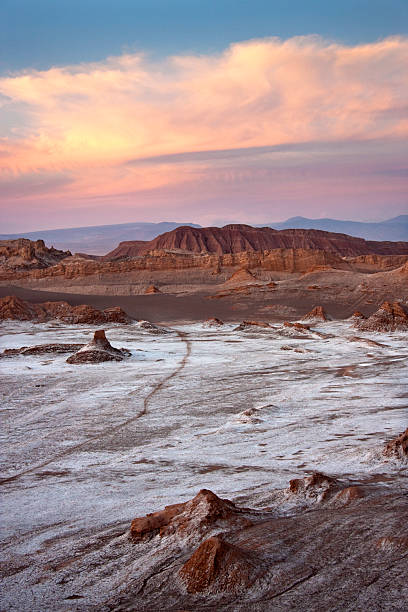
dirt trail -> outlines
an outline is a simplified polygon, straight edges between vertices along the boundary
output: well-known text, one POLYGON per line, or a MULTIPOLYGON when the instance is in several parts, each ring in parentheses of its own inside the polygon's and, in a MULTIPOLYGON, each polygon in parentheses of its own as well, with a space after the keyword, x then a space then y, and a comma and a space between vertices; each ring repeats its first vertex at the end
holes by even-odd
POLYGON ((26 469, 10 477, 0 479, 0 485, 14 481, 27 474, 34 472, 39 469, 46 467, 52 463, 85 447, 90 443, 101 439, 106 436, 110 436, 130 424, 147 414, 149 405, 153 397, 168 384, 170 380, 177 376, 184 368, 188 360, 191 353, 191 342, 188 338, 188 333, 176 330, 177 334, 186 347, 185 353, 180 363, 174 371, 159 382, 144 399, 142 410, 132 417, 115 426, 105 430, 98 434, 89 438, 83 442, 73 446, 41 463, 26 469))

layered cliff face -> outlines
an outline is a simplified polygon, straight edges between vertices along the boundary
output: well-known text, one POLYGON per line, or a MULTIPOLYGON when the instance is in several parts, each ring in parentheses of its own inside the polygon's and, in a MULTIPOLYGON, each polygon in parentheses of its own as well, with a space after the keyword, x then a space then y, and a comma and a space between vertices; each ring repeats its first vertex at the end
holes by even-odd
POLYGON ((29 271, 25 270, 12 270, 8 268, 0 269, 0 280, 7 280, 28 278, 37 279, 62 277, 68 279, 90 276, 96 274, 123 274, 135 271, 156 271, 198 269, 210 270, 216 274, 220 273, 221 268, 259 268, 272 271, 304 273, 321 266, 343 269, 350 269, 350 265, 335 254, 321 250, 293 249, 277 249, 272 251, 256 252, 251 251, 225 255, 207 254, 198 255, 193 253, 184 254, 165 251, 152 251, 147 255, 124 261, 97 261, 81 259, 72 259, 61 262, 51 267, 29 271))
POLYGON ((15 240, 4 240, 0 241, 0 267, 4 269, 15 270, 27 270, 47 268, 55 265, 71 255, 70 251, 62 251, 52 248, 47 248, 42 240, 33 241, 22 238, 15 240))
POLYGON ((408 242, 380 242, 370 241, 346 235, 316 230, 292 229, 278 231, 268 227, 256 228, 246 225, 228 225, 223 227, 195 228, 184 226, 163 234, 149 242, 129 241, 120 243, 116 249, 104 256, 108 259, 116 260, 141 255, 153 250, 173 250, 177 249, 197 253, 207 252, 221 255, 229 253, 252 252, 281 249, 323 250, 343 256, 357 256, 369 254, 396 255, 408 254, 408 242))

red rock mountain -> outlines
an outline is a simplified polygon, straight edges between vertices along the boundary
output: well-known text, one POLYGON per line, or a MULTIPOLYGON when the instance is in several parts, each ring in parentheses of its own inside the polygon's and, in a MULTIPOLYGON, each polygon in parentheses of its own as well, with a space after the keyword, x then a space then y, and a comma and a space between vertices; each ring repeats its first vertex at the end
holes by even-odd
POLYGON ((134 241, 123 242, 114 250, 104 257, 112 260, 138 256, 153 250, 172 250, 179 249, 197 253, 206 252, 220 254, 237 253, 245 251, 266 251, 280 248, 291 249, 309 249, 330 251, 339 255, 352 257, 369 254, 396 255, 408 254, 408 242, 381 242, 369 241, 347 235, 316 230, 292 229, 278 231, 268 227, 256 228, 246 225, 238 224, 221 227, 195 228, 184 226, 163 234, 148 242, 134 241))

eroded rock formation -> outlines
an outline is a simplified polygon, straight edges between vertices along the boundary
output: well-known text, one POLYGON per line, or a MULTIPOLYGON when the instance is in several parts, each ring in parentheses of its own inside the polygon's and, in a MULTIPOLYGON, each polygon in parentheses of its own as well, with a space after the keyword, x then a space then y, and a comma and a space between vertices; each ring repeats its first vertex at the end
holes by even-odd
POLYGON ((405 462, 408 461, 408 428, 394 439, 386 444, 383 450, 383 455, 386 457, 400 460, 405 462))
POLYGON ((46 247, 43 240, 33 241, 23 238, 12 240, 0 240, 0 268, 12 270, 37 269, 46 268, 54 265, 71 255, 71 251, 63 251, 56 249, 46 247))
POLYGON ((215 327, 215 328, 222 327, 224 324, 224 322, 215 316, 204 321, 203 325, 210 328, 215 327))
POLYGON ((67 363, 71 364, 94 363, 98 363, 108 361, 121 361, 132 354, 126 349, 117 349, 112 346, 107 339, 104 330, 95 331, 93 340, 81 348, 67 359, 67 363))
POLYGON ((23 356, 32 355, 55 354, 73 353, 79 350, 86 345, 83 344, 55 344, 37 345, 29 347, 24 346, 16 349, 5 349, 0 355, 0 357, 14 357, 20 355, 25 355, 23 356))
POLYGON ((157 294, 162 292, 155 286, 153 285, 150 285, 145 291, 145 293, 146 295, 151 294, 157 294))
POLYGON ((163 327, 157 325, 149 321, 145 320, 139 320, 134 322, 134 326, 141 330, 145 331, 151 334, 159 335, 171 333, 170 330, 167 329, 163 327))
POLYGON ((210 490, 202 489, 194 498, 187 502, 168 506, 162 511, 156 512, 133 520, 130 529, 130 533, 133 538, 139 538, 148 534, 153 535, 159 534, 161 538, 167 536, 176 536, 185 540, 201 538, 208 533, 214 530, 225 529, 235 527, 245 527, 252 524, 244 510, 236 507, 231 501, 220 498, 210 490))
POLYGON ((358 318, 353 325, 358 329, 364 331, 385 332, 404 331, 408 331, 408 316, 400 303, 396 302, 391 303, 387 301, 382 304, 378 310, 366 319, 358 318))
POLYGON ((0 320, 5 320, 9 319, 23 321, 44 322, 56 319, 68 324, 86 324, 97 325, 105 323, 120 323, 125 324, 130 323, 130 319, 126 313, 119 307, 110 307, 102 311, 87 305, 72 306, 65 301, 36 303, 27 302, 15 296, 7 296, 0 299, 0 320))
POLYGON ((308 313, 303 317, 303 320, 307 320, 319 322, 324 322, 328 320, 328 317, 323 307, 321 306, 316 306, 308 313))
POLYGON ((145 555, 150 546, 156 557, 156 572, 141 570, 139 581, 143 586, 136 594, 124 594, 116 610, 135 609, 135 602, 142 609, 148 608, 161 609, 165 602, 169 609, 198 609, 208 605, 212 609, 247 610, 256 604, 255 609, 271 609, 271 599, 276 610, 297 609, 301 596, 303 608, 330 609, 353 600, 355 609, 371 607, 370 602, 385 607, 393 598, 387 589, 370 589, 374 581, 381 580, 383 567, 392 568, 397 593, 401 596, 401 588, 405 581, 404 560, 408 542, 404 516, 407 506, 400 494, 393 495, 388 487, 353 484, 317 472, 301 478, 293 479, 287 489, 272 492, 273 506, 255 510, 240 507, 230 501, 221 499, 210 490, 202 490, 190 501, 170 506, 161 511, 133 520, 131 527, 131 540, 145 555), (377 555, 386 554, 385 559, 377 555))
POLYGON ((256 321, 244 320, 233 330, 236 331, 252 331, 262 329, 267 329, 272 327, 269 323, 261 321, 256 321))
POLYGON ((248 588, 264 570, 261 558, 253 552, 231 544, 220 535, 207 538, 194 552, 181 569, 179 574, 186 586, 188 593, 203 593, 238 592, 248 588))
POLYGON ((249 283, 253 284, 256 279, 254 275, 246 268, 242 268, 233 273, 229 279, 225 283, 225 285, 230 286, 241 285, 249 283))

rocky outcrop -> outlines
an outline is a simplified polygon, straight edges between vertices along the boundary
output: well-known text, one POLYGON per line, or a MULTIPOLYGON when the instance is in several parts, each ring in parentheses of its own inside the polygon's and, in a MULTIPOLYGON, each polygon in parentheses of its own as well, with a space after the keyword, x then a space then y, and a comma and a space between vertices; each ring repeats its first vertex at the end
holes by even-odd
POLYGON ((341 487, 337 480, 329 476, 316 471, 312 474, 300 479, 294 479, 289 482, 289 492, 296 496, 309 501, 318 502, 325 501, 331 496, 338 492, 341 487))
POLYGON ((13 240, 0 240, 0 268, 11 270, 38 269, 49 267, 72 255, 70 251, 62 251, 52 248, 47 248, 42 240, 33 241, 23 238, 13 240))
POLYGON ((236 271, 232 275, 224 284, 229 286, 230 285, 241 285, 249 283, 254 283, 255 277, 248 269, 244 268, 236 271))
POLYGON ((72 306, 65 301, 36 303, 32 303, 22 300, 15 296, 8 296, 0 299, 0 320, 5 320, 9 319, 23 321, 44 322, 56 319, 69 324, 84 324, 99 325, 105 323, 120 323, 125 324, 130 323, 130 319, 126 313, 119 307, 112 307, 101 311, 88 305, 84 305, 72 306))
POLYGON ((87 344, 67 359, 67 363, 71 364, 94 363, 99 363, 109 361, 121 361, 132 354, 126 349, 118 349, 113 347, 106 338, 104 330, 95 331, 93 340, 87 344))
POLYGON ((303 317, 303 320, 307 320, 319 322, 324 322, 328 320, 328 317, 323 307, 321 306, 316 306, 308 313, 303 317))
POLYGON ((396 459, 404 462, 408 461, 408 427, 404 432, 386 444, 383 450, 383 455, 388 458, 396 459))
POLYGON ((350 318, 353 322, 361 321, 366 319, 366 316, 362 313, 359 311, 355 311, 350 318))
POLYGON ((292 328, 299 331, 309 331, 310 329, 310 325, 305 324, 298 322, 294 322, 284 321, 283 325, 287 328, 292 328))
POLYGON ((408 331, 408 315, 399 302, 394 302, 392 303, 387 301, 382 304, 378 310, 366 319, 357 318, 353 326, 362 331, 385 332, 404 331, 408 331))
POLYGON ((193 554, 183 566, 179 573, 186 587, 188 593, 203 593, 238 592, 248 588, 264 570, 261 559, 254 553, 229 543, 221 536, 217 535, 207 539, 195 550, 193 554))
POLYGON ((161 335, 171 333, 168 329, 154 324, 149 321, 145 320, 139 320, 134 322, 134 326, 139 329, 155 335, 161 335))
POLYGON ((204 323, 203 322, 204 327, 212 328, 216 327, 215 328, 221 327, 225 324, 221 320, 215 317, 207 319, 204 323))
POLYGON ((292 229, 278 231, 268 227, 256 228, 241 224, 233 224, 222 227, 194 228, 186 226, 182 226, 161 235, 149 242, 142 244, 138 241, 120 243, 118 247, 106 256, 112 260, 145 254, 153 250, 173 250, 178 249, 198 253, 207 252, 220 254, 248 251, 262 251, 280 248, 289 249, 315 249, 338 254, 342 256, 356 256, 374 253, 388 255, 398 254, 399 255, 408 254, 408 242, 381 242, 369 241, 347 235, 316 230, 292 229))
MULTIPOLYGON (((298 609, 301 594, 303 608, 312 609, 331 609, 340 605, 345 608, 353 597, 358 601, 356 608, 369 609, 368 603, 381 601, 381 609, 388 609, 387 603, 400 596, 401 585, 405 584, 404 557, 407 549, 406 516, 406 503, 399 487, 353 484, 316 472, 302 478, 292 479, 288 489, 271 492, 273 506, 257 510, 240 507, 208 490, 202 490, 191 501, 169 506, 160 511, 132 521, 130 536, 134 551, 131 560, 139 553, 148 561, 146 570, 140 565, 139 576, 131 592, 126 587, 126 593, 115 609, 163 609, 188 610, 205 608, 235 610, 250 609, 254 602, 259 610, 275 608, 281 610, 298 609), (371 587, 391 567, 398 570, 393 574, 398 585, 394 595, 389 598, 387 589, 380 588, 373 591, 371 587)), ((389 584, 388 573, 383 584, 389 584)))
POLYGON ((184 540, 201 538, 213 530, 228 529, 248 526, 252 523, 246 515, 245 510, 237 508, 231 501, 220 498, 211 491, 203 488, 192 500, 183 503, 167 506, 161 511, 149 514, 143 517, 136 518, 131 522, 130 533, 131 537, 138 539, 147 535, 176 536, 184 540))
POLYGON ((255 321, 245 320, 237 326, 233 331, 252 331, 262 329, 271 329, 271 325, 269 323, 261 321, 255 321))
POLYGON ((389 271, 397 269, 408 265, 408 255, 386 255, 370 254, 368 255, 361 255, 357 257, 351 257, 346 260, 352 265, 353 269, 364 272, 365 271, 372 272, 389 271))
POLYGON ((43 345, 37 345, 29 347, 24 346, 20 348, 14 349, 5 349, 0 355, 0 357, 14 357, 20 355, 26 356, 31 355, 56 354, 73 353, 79 350, 86 345, 83 344, 47 344, 43 345))
POLYGON ((156 287, 157 286, 151 285, 150 286, 146 288, 145 293, 146 295, 153 294, 157 294, 162 292, 156 287))

